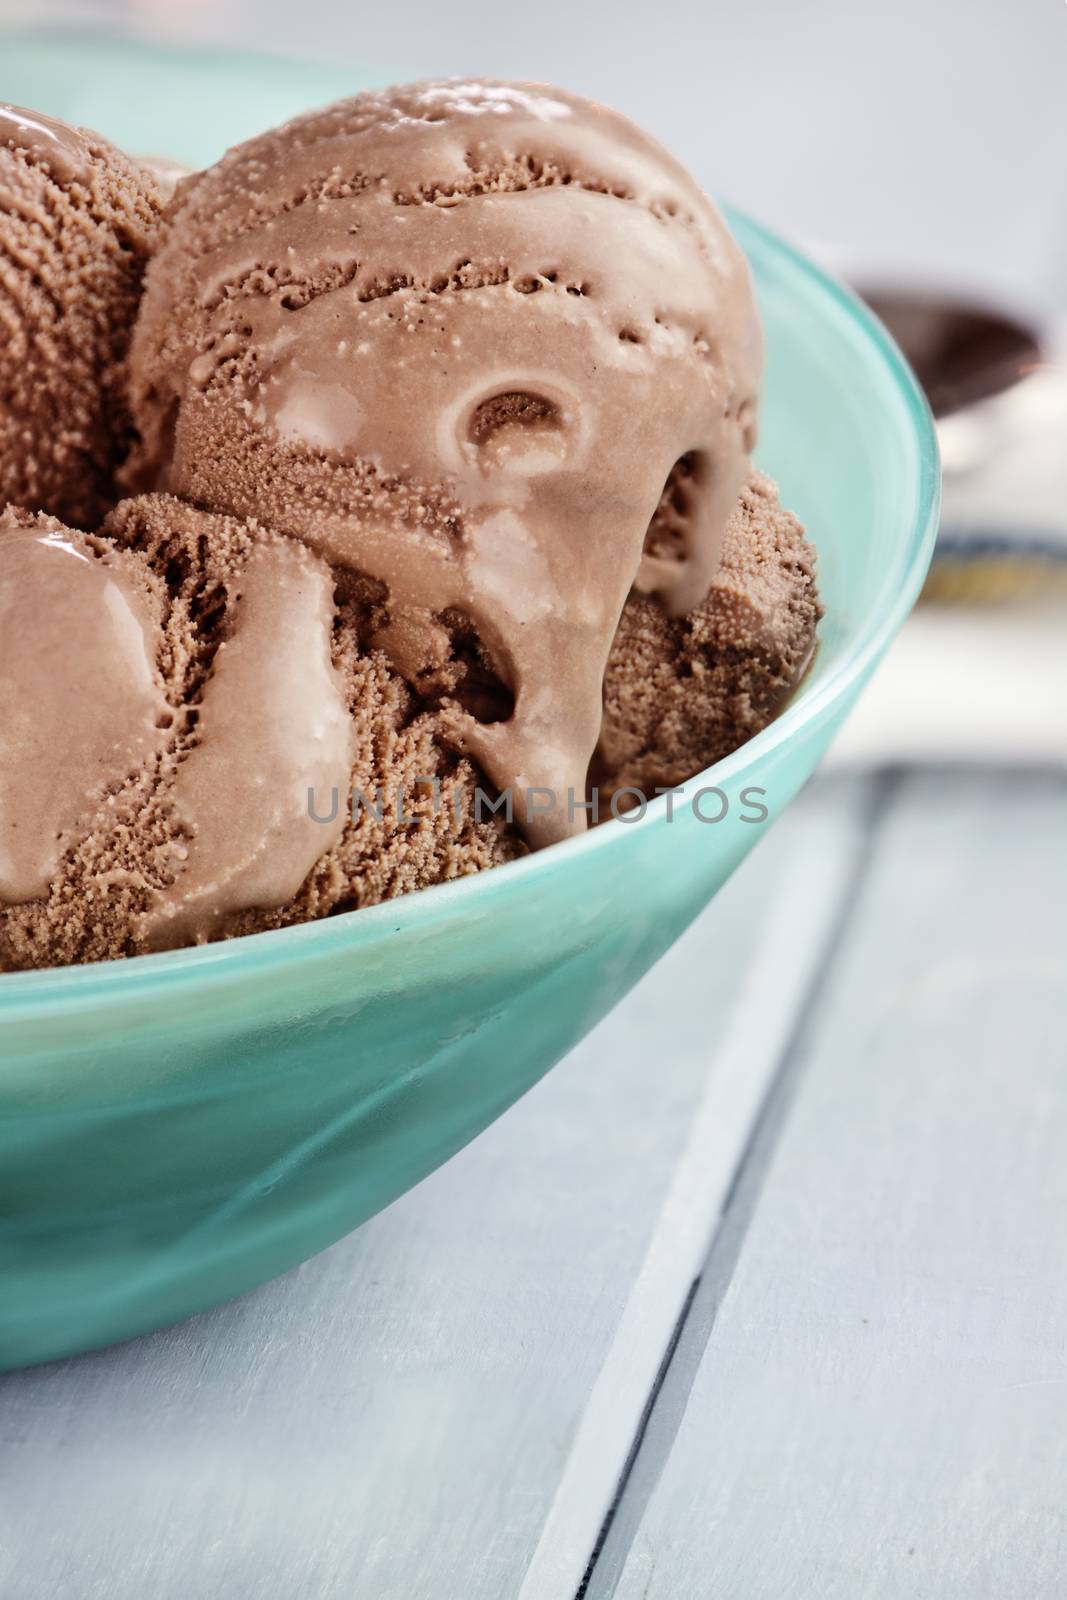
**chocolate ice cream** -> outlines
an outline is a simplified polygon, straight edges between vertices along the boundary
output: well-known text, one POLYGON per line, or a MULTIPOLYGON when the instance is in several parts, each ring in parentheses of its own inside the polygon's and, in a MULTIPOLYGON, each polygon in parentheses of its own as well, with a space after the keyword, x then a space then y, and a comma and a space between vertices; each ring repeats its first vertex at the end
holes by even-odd
POLYGON ((0 114, 0 315, 12 337, 0 361, 0 970, 111 958, 276 927, 364 906, 510 860, 585 826, 588 786, 599 788, 601 818, 624 791, 672 788, 737 747, 776 715, 807 669, 820 613, 811 545, 747 458, 755 436, 761 338, 746 264, 709 201, 668 155, 620 116, 563 92, 531 85, 450 82, 363 95, 264 135, 180 183, 167 209, 128 355, 129 330, 160 209, 154 182, 97 139, 26 112, 0 114), (114 468, 133 437, 117 507, 114 468))
POLYGON ((97 135, 15 107, 0 105, 0 507, 8 501, 92 528, 116 497, 113 473, 131 444, 124 386, 124 360, 140 295, 144 268, 158 228, 162 202, 155 180, 97 135))
POLYGON ((604 669, 622 607, 632 586, 681 615, 703 600, 719 559, 725 523, 743 483, 755 425, 761 337, 747 267, 718 214, 694 182, 659 146, 623 118, 580 98, 536 85, 446 82, 362 95, 252 140, 182 187, 149 277, 132 355, 135 416, 144 442, 131 476, 220 511, 261 518, 344 566, 382 581, 388 591, 377 639, 415 689, 449 659, 457 618, 512 699, 511 716, 488 723, 457 703, 446 710, 450 739, 477 759, 499 788, 551 790, 557 801, 527 824, 531 844, 544 844, 586 825, 566 796, 581 793, 599 732, 604 669), (674 462, 690 461, 693 509, 677 549, 642 553, 645 533, 674 462))
MULTIPOLYGON (((815 585, 815 553, 797 519, 780 506, 775 488, 763 475, 752 473, 727 524, 721 562, 704 600, 685 617, 671 618, 655 600, 633 595, 624 609, 605 671, 602 733, 591 772, 603 812, 609 810, 614 795, 628 787, 650 799, 660 789, 675 787, 737 748, 772 721, 801 680, 811 658, 821 609, 815 585)), ((671 537, 671 527, 685 511, 678 483, 671 485, 649 535, 650 542, 671 537)))
POLYGON ((368 904, 513 858, 525 849, 516 834, 477 801, 477 775, 469 761, 441 745, 436 715, 421 710, 385 656, 363 642, 369 603, 358 585, 336 589, 328 566, 305 546, 250 523, 198 511, 167 496, 149 496, 120 504, 98 536, 85 536, 50 519, 10 510, 0 519, 0 968, 47 965, 127 955, 302 920, 368 904))

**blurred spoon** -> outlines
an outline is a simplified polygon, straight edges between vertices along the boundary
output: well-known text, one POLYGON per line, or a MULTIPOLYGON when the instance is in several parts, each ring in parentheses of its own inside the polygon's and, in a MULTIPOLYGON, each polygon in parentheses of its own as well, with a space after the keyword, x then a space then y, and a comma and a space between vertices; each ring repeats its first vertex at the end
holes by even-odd
POLYGON ((1052 324, 953 293, 859 282, 858 288, 900 345, 923 385, 936 419, 943 471, 943 518, 937 565, 929 592, 940 598, 1002 598, 1053 578, 1055 587, 1067 582, 1067 363, 1063 361, 1064 334, 1052 324))

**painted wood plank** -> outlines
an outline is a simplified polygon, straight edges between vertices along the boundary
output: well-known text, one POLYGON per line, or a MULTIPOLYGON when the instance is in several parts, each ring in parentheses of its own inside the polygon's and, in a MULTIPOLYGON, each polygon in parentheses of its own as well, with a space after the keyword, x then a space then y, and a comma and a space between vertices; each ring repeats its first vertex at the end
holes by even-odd
MULTIPOLYGON (((582 1048, 461 1157, 364 1229, 286 1278, 223 1310, 121 1348, 0 1381, 0 1593, 24 1600, 131 1600, 278 1594, 289 1600, 430 1600, 514 1596, 533 1557, 552 1567, 543 1539, 546 1520, 586 1559, 645 1401, 644 1385, 600 1378, 626 1365, 615 1350, 620 1329, 653 1373, 689 1287, 695 1236, 683 1226, 673 1263, 670 1237, 679 1207, 714 1209, 769 1074, 759 1062, 746 1092, 743 1048, 735 1032, 721 1088, 716 1040, 753 996, 744 976, 766 937, 768 909, 780 892, 794 908, 801 941, 812 857, 828 838, 823 806, 816 796, 786 817, 686 938, 582 1048), (560 1513, 556 1493, 573 1460, 594 1460, 599 1491, 579 1513, 560 1513), (602 1417, 606 1392, 627 1410, 603 1444, 581 1430, 591 1394, 602 1417), (705 1170, 697 1172, 690 1139, 721 1107, 730 1137, 710 1136, 705 1170), (645 1311, 628 1310, 639 1282, 645 1311)), ((773 1056, 800 994, 763 979, 762 1048, 773 1056)), ((862 789, 848 788, 831 803, 842 819, 856 816, 862 789)))
POLYGON ((536 1550, 520 1591, 519 1600, 572 1595, 578 1590, 620 1482, 620 1463, 625 1463, 687 1299, 709 1249, 759 1112, 770 1090, 847 901, 868 822, 860 788, 838 788, 811 809, 802 844, 783 876, 737 996, 728 1028, 714 1049, 714 1069, 694 1110, 690 1132, 660 1206, 654 1230, 585 1409, 536 1550))
POLYGON ((1003 774, 910 777, 895 793, 838 963, 790 1067, 792 1103, 767 1119, 702 1286, 588 1591, 590 1600, 867 1600, 1059 1600, 1067 1585, 1067 776, 1003 774))

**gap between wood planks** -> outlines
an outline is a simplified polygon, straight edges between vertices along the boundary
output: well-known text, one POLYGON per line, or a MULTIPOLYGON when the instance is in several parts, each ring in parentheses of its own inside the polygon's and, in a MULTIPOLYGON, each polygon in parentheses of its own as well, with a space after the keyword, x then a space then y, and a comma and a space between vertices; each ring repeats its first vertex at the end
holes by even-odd
POLYGON ((516 1600, 569 1600, 586 1594, 708 1258, 759 1130, 775 1120, 769 1114, 787 1086, 794 1042, 846 928, 869 852, 864 848, 886 804, 894 779, 884 777, 818 787, 782 823, 796 836, 790 862, 722 1038, 712 1052, 707 1086, 694 1117, 692 1131, 662 1205, 647 1251, 578 1428, 547 1517, 516 1600))

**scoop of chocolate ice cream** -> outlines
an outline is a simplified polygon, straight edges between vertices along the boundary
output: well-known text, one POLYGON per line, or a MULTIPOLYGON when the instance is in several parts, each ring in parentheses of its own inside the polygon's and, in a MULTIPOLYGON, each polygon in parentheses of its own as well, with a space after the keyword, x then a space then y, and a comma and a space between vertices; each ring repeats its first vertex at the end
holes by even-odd
POLYGON ((807 669, 819 616, 811 546, 747 458, 754 435, 761 339, 747 266, 709 200, 658 144, 607 109, 542 85, 443 82, 363 95, 263 135, 180 183, 162 224, 155 182, 94 136, 10 108, 0 112, 0 321, 11 335, 0 357, 0 496, 28 506, 0 511, 0 969, 103 959, 276 927, 371 903, 509 860, 584 825, 587 783, 612 796, 677 786, 771 721, 807 669), (115 468, 134 437, 122 479, 142 492, 112 508, 115 468), (132 346, 127 341, 147 258, 161 229, 132 346))
MULTIPOLYGON (((815 582, 815 552, 796 518, 780 506, 775 486, 759 473, 752 473, 727 525, 722 561, 704 600, 684 617, 672 618, 654 599, 633 595, 624 610, 605 672, 603 726, 591 773, 604 808, 621 788, 632 788, 651 799, 658 789, 677 786, 737 748, 772 721, 804 675, 814 651, 817 625, 822 613, 815 582)), ((669 485, 648 538, 668 547, 685 515, 685 478, 669 485)))
POLYGON ((671 156, 623 117, 566 92, 530 84, 453 81, 364 94, 254 139, 181 186, 149 277, 131 360, 135 417, 144 441, 132 477, 237 516, 257 516, 385 587, 376 640, 413 685, 447 666, 459 628, 511 703, 509 716, 489 720, 455 704, 447 712, 450 743, 475 758, 499 787, 551 789, 557 800, 528 829, 536 845, 585 825, 583 811, 567 807, 567 790, 581 793, 599 730, 603 672, 623 604, 633 585, 682 615, 703 599, 719 561, 725 523, 744 480, 754 430, 762 341, 746 262, 710 201, 671 156), (675 462, 689 460, 692 508, 684 536, 667 555, 644 547, 644 535, 675 462))
POLYGON ((0 107, 0 501, 46 511, 81 526, 93 528, 116 497, 113 476, 131 441, 123 369, 146 263, 158 230, 163 198, 153 177, 132 163, 99 136, 5 104, 0 107))
POLYGON ((513 858, 524 851, 517 834, 479 800, 480 775, 469 761, 443 748, 437 714, 421 709, 387 658, 364 640, 373 602, 359 583, 337 587, 328 565, 304 546, 251 523, 199 511, 163 495, 122 502, 96 536, 83 535, 49 518, 8 510, 0 523, 0 970, 104 959, 296 922, 366 905, 513 858))

